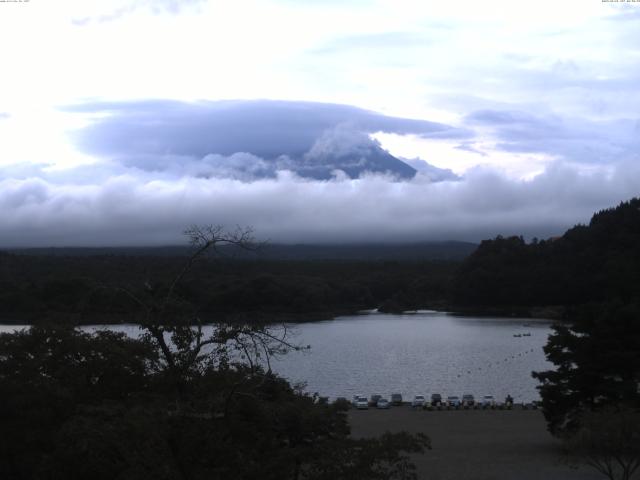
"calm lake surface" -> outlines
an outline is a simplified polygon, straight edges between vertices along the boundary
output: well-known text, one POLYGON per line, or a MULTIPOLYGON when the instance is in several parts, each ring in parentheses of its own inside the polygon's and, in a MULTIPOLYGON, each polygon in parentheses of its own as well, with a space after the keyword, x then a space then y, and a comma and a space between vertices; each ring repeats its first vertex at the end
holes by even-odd
POLYGON ((476 397, 491 394, 501 401, 509 393, 518 401, 530 401, 540 398, 530 371, 551 369, 542 350, 550 333, 550 322, 542 320, 459 317, 438 312, 399 315, 391 314, 375 314, 339 317, 335 320, 298 325, 296 331, 298 343, 311 345, 311 351, 291 353, 274 364, 274 369, 292 381, 307 381, 308 390, 332 397, 343 396, 402 393, 405 399, 417 394, 460 395, 472 392, 476 397), (516 337, 512 335, 530 332, 531 336, 516 337))
MULTIPOLYGON (((471 393, 477 398, 490 393, 501 401, 510 393, 516 401, 538 400, 537 383, 531 376, 532 370, 545 370, 552 367, 545 359, 542 349, 550 332, 550 322, 542 320, 480 317, 459 317, 440 312, 421 312, 409 314, 370 314, 339 317, 333 320, 290 325, 294 343, 312 346, 309 351, 292 352, 272 362, 273 369, 293 382, 307 382, 307 391, 329 397, 380 394, 388 396, 399 391, 407 400, 416 394, 440 393, 444 396, 471 393), (529 332, 530 336, 514 337, 529 332)), ((84 327, 88 330, 108 328, 136 336, 140 331, 133 325, 84 327)), ((12 331, 16 326, 0 326, 0 331, 12 331)))

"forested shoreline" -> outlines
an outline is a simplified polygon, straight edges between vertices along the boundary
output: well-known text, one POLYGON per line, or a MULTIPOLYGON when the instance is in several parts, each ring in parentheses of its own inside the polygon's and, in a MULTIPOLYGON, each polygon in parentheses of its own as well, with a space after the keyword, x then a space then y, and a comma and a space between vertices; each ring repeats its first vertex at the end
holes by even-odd
POLYGON ((607 465, 614 454, 624 459, 620 467, 632 472, 640 466, 638 399, 640 327, 640 199, 635 199, 594 215, 589 225, 576 226, 557 238, 526 243, 520 236, 483 241, 474 253, 462 261, 268 261, 208 258, 204 255, 221 243, 250 245, 249 230, 229 233, 218 227, 193 228, 189 233, 194 251, 193 256, 63 256, 0 254, 0 314, 34 324, 34 328, 0 335, 0 417, 7 433, 0 441, 0 472, 9 478, 85 478, 90 473, 98 478, 201 478, 416 479, 410 456, 432 447, 428 436, 400 433, 367 440, 351 439, 344 400, 330 406, 273 374, 268 359, 303 347, 276 333, 268 323, 275 319, 315 318, 367 308, 395 311, 431 306, 463 311, 532 312, 539 308, 563 308, 563 323, 555 325, 544 351, 554 369, 532 373, 538 381, 548 431, 567 442, 567 448, 607 465), (137 340, 115 332, 85 333, 74 327, 84 323, 115 323, 138 322, 143 333, 137 340), (217 326, 206 336, 202 325, 211 321, 217 326))
POLYGON ((68 321, 57 325, 48 322, 15 332, 0 334, 0 423, 5 434, 0 437, 0 477, 16 479, 105 479, 120 478, 197 479, 261 478, 325 480, 335 478, 370 480, 408 480, 417 478, 409 454, 422 453, 431 446, 425 434, 389 433, 373 439, 351 439, 344 401, 330 405, 273 373, 270 358, 306 348, 270 326, 240 319, 234 322, 218 321, 212 331, 206 333, 186 279, 202 280, 208 264, 197 261, 221 244, 251 245, 250 229, 230 233, 219 227, 193 227, 188 233, 194 251, 166 283, 153 283, 145 278, 142 289, 129 289, 127 285, 105 286, 101 289, 122 294, 138 312, 142 334, 137 339, 112 331, 82 332, 68 321))
MULTIPOLYGON (((242 316, 244 320, 266 321, 275 320, 305 321, 330 318, 336 315, 381 307, 388 310, 407 309, 446 304, 449 282, 458 263, 450 261, 410 261, 248 260, 209 258, 198 261, 178 287, 178 292, 204 321, 242 316)), ((159 292, 167 288, 186 260, 184 256, 54 256, 11 254, 0 254, 0 317, 3 323, 39 323, 53 320, 76 324, 101 323, 136 323, 141 313, 128 293, 159 292)))
POLYGON ((521 237, 499 237, 481 242, 477 250, 462 262, 451 282, 450 301, 461 310, 469 309, 494 311, 509 310, 525 312, 548 311, 561 313, 561 318, 569 318, 576 307, 607 302, 617 302, 625 304, 637 303, 640 298, 640 199, 634 198, 615 207, 595 213, 588 225, 578 225, 570 229, 561 236, 543 240, 534 239, 528 243, 521 237))
MULTIPOLYGON (((614 300, 630 302, 638 298, 640 290, 640 243, 638 198, 596 213, 588 225, 575 226, 559 237, 527 242, 521 237, 499 237, 483 241, 471 255, 461 260, 425 259, 382 260, 314 259, 202 258, 181 282, 178 292, 204 321, 242 317, 244 321, 268 322, 285 320, 294 322, 324 319, 368 309, 394 313, 423 308, 440 309, 462 314, 533 317, 562 319, 569 308, 590 303, 614 300)), ((145 292, 160 292, 168 286, 185 261, 184 251, 154 255, 131 252, 125 255, 103 254, 71 255, 69 250, 60 255, 0 252, 0 322, 5 323, 37 323, 53 321, 75 324, 138 322, 140 313, 130 295, 145 292)))

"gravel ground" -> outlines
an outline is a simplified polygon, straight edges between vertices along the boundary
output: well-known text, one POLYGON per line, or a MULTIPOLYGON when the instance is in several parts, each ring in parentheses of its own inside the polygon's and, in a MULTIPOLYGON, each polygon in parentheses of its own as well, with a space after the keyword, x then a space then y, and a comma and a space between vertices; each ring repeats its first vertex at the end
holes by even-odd
POLYGON ((576 479, 593 480, 604 478, 587 466, 571 467, 563 457, 559 443, 546 430, 546 425, 541 412, 537 410, 486 410, 434 411, 413 410, 408 405, 384 410, 350 410, 349 417, 354 437, 378 436, 386 431, 395 432, 404 430, 410 432, 423 432, 431 438, 433 449, 414 458, 421 480, 512 480, 572 480, 576 479))

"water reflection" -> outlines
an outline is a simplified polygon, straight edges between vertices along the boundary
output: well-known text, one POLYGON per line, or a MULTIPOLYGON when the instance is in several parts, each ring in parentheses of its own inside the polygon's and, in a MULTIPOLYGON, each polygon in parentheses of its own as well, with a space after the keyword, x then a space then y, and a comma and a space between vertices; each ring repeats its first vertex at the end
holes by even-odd
POLYGON ((273 368, 292 381, 307 381, 308 390, 332 397, 379 393, 388 395, 398 391, 407 397, 417 394, 440 393, 444 395, 470 393, 479 396, 491 394, 502 400, 509 393, 518 401, 539 399, 531 371, 547 369, 552 366, 546 362, 542 348, 550 332, 550 322, 535 320, 457 317, 435 312, 423 313, 408 315, 379 314, 341 317, 332 321, 298 325, 296 329, 297 341, 302 344, 312 344, 311 352, 292 353, 276 362, 273 368), (528 332, 530 336, 514 337, 528 332))
MULTIPOLYGON (((550 332, 550 322, 527 319, 480 318, 451 316, 443 312, 422 312, 403 315, 374 313, 340 317, 334 320, 293 325, 288 325, 294 336, 294 341, 301 345, 311 345, 311 350, 290 353, 272 362, 273 369, 293 382, 306 382, 308 391, 331 397, 342 396, 401 393, 407 398, 420 394, 440 393, 444 396, 471 393, 477 398, 489 393, 501 401, 509 393, 518 401, 529 401, 539 398, 531 371, 548 369, 552 366, 545 360, 542 348, 550 332)), ((89 332, 105 327, 134 336, 140 335, 137 325, 83 326, 89 332)), ((12 331, 25 326, 0 326, 0 332, 12 331)))

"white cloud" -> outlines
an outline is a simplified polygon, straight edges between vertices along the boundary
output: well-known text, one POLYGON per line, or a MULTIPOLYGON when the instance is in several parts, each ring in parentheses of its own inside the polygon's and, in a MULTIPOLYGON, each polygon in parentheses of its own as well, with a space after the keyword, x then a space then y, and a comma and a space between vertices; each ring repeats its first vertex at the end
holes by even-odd
MULTIPOLYGON (((638 193, 638 124, 640 71, 632 61, 639 56, 638 9, 634 4, 622 9, 598 0, 518 2, 499 0, 444 2, 435 0, 318 2, 251 0, 233 2, 154 0, 66 0, 0 4, 0 41, 4 46, 2 87, 0 91, 0 204, 3 208, 0 230, 4 244, 37 242, 41 244, 166 242, 177 240, 184 225, 193 222, 250 223, 267 237, 296 240, 397 238, 480 238, 498 233, 556 233, 576 221, 585 221, 593 210, 608 206, 638 193), (443 172, 431 170, 406 183, 375 176, 352 180, 339 176, 328 182, 311 182, 286 172, 287 158, 269 163, 281 154, 307 152, 322 130, 335 126, 335 117, 310 126, 307 137, 295 121, 269 129, 267 124, 222 128, 233 120, 221 115, 217 124, 201 123, 194 109, 173 115, 156 111, 141 116, 95 119, 100 113, 60 112, 61 105, 132 101, 154 98, 179 100, 268 99, 317 101, 353 105, 387 115, 366 117, 356 131, 369 134, 393 155, 421 159, 465 177, 460 181, 430 182, 443 172), (79 152, 70 132, 91 123, 109 127, 100 151, 95 137, 79 152), (165 127, 152 139, 162 149, 143 149, 135 136, 156 123, 165 127), (262 133, 275 134, 271 152, 253 150, 262 133), (446 123, 441 131, 432 122, 446 123)), ((335 131, 329 151, 354 140, 335 131)), ((308 158, 328 149, 321 138, 308 158)), ((363 148, 364 141, 346 148, 363 148)))
POLYGON ((456 239, 477 240, 501 234, 520 234, 543 237, 559 234, 577 222, 586 222, 594 211, 615 204, 636 194, 640 189, 640 167, 636 164, 584 173, 566 165, 554 164, 532 180, 512 180, 495 170, 486 168, 472 169, 462 180, 433 183, 427 175, 417 175, 412 181, 396 182, 384 176, 370 175, 357 179, 338 177, 329 181, 309 181, 285 171, 278 172, 276 177, 248 182, 233 178, 202 178, 188 168, 183 171, 147 172, 133 168, 105 169, 96 179, 80 182, 74 172, 50 174, 42 173, 20 179, 7 177, 4 171, 0 183, 0 207, 3 211, 1 246, 121 245, 180 244, 183 227, 195 223, 237 224, 254 226, 259 237, 279 242, 404 241, 456 239))
POLYGON ((370 140, 367 134, 356 130, 352 125, 344 124, 340 124, 325 131, 314 143, 311 148, 305 155, 305 159, 310 162, 333 160, 349 156, 365 158, 370 154, 371 149, 379 145, 378 142, 370 140))

